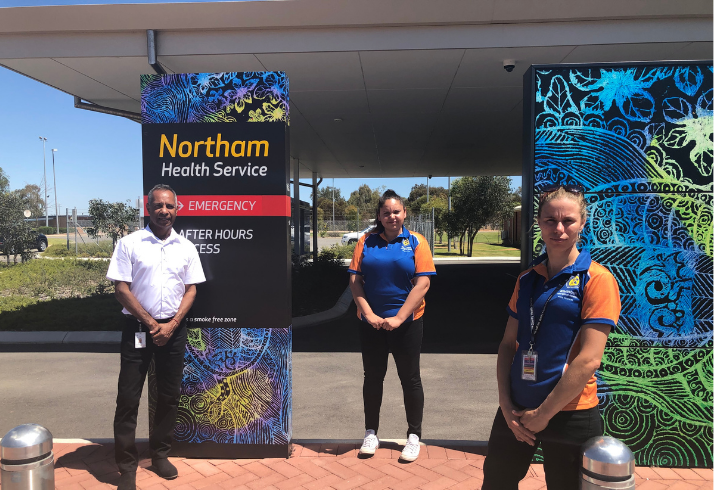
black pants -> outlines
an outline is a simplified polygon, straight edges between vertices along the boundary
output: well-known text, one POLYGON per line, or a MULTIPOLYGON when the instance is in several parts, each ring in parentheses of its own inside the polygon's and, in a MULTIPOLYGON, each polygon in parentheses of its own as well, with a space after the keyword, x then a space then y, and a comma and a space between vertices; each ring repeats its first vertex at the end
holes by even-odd
POLYGON ((387 368, 389 351, 391 350, 402 386, 408 426, 407 434, 415 434, 421 438, 421 434, 424 403, 424 395, 421 381, 419 364, 424 322, 420 318, 414 321, 407 321, 394 330, 376 329, 367 323, 360 321, 360 334, 364 376, 363 392, 365 419, 365 428, 377 431, 379 427, 379 421, 383 392, 383 383, 387 368))
POLYGON ((150 362, 154 356, 157 385, 157 401, 153 424, 153 430, 150 436, 150 446, 152 459, 167 458, 170 449, 177 413, 187 335, 186 322, 182 322, 165 345, 160 347, 154 345, 146 327, 142 328, 146 332, 147 348, 138 349, 134 347, 135 333, 139 331, 139 324, 134 318, 129 318, 122 332, 121 351, 121 364, 118 385, 117 403, 114 421, 115 451, 115 459, 120 473, 136 471, 138 462, 138 454, 135 442, 135 434, 138 410, 143 387, 150 362))
POLYGON ((579 490, 579 472, 582 462, 582 444, 592 437, 603 435, 603 421, 596 406, 590 409, 560 412, 552 418, 546 428, 537 434, 537 445, 533 446, 517 440, 507 425, 500 408, 497 412, 489 439, 487 455, 484 465, 484 482, 482 490, 517 490, 519 481, 526 475, 539 442, 543 451, 546 482, 548 490, 579 490))

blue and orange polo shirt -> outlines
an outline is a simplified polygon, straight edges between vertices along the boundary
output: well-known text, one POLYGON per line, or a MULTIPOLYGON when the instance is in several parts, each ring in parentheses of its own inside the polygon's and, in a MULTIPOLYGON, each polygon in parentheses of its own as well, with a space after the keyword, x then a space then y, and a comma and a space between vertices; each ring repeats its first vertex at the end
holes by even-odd
MULTIPOLYGON (((574 264, 564 269, 552 279, 547 281, 546 254, 536 258, 532 267, 519 276, 507 310, 510 315, 518 320, 517 348, 510 374, 512 400, 523 407, 535 408, 541 405, 581 349, 580 332, 583 325, 592 324, 603 324, 615 327, 619 318, 621 307, 618 285, 613 275, 604 267, 592 260, 588 251, 581 251, 574 264), (531 338, 530 297, 534 297, 534 321, 537 322, 546 301, 553 291, 561 284, 565 284, 552 298, 547 306, 542 323, 535 339, 534 349, 538 354, 536 381, 521 380, 521 367, 522 352, 528 350, 531 338)), ((591 408, 598 405, 596 378, 594 374, 588 382, 581 393, 561 410, 578 410, 591 408)))
MULTIPOLYGON (((436 273, 428 241, 421 234, 412 232, 403 226, 402 231, 394 240, 388 242, 383 233, 370 233, 363 235, 356 245, 351 263, 348 270, 349 273, 363 276, 365 296, 374 313, 383 318, 388 318, 396 315, 404 303, 413 287, 412 279, 419 276, 435 275, 436 273)), ((424 299, 413 313, 413 320, 420 318, 424 314, 425 303, 424 299)), ((362 312, 358 311, 358 316, 365 322, 362 312)))

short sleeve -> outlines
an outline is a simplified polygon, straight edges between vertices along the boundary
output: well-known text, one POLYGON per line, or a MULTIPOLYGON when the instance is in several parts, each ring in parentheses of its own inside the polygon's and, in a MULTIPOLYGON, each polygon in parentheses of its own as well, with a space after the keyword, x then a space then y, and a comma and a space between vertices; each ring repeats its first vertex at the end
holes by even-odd
POLYGON ((106 276, 107 280, 115 281, 132 282, 132 266, 130 254, 127 245, 126 240, 119 240, 110 262, 106 276))
POLYGON ((519 296, 521 275, 517 280, 510 300, 508 304, 507 311, 510 316, 514 318, 518 319, 517 302, 519 296))
POLYGON ((414 250, 415 260, 415 276, 437 275, 431 251, 428 243, 422 235, 415 233, 418 243, 414 250))
POLYGON ((185 246, 189 254, 189 259, 186 277, 184 279, 184 283, 189 285, 201 283, 206 281, 199 255, 195 247, 191 242, 185 246))
POLYGON ((621 307, 620 296, 617 282, 612 274, 604 269, 590 278, 585 287, 581 313, 583 324, 594 323, 608 324, 612 327, 616 326, 620 315, 621 307))
POLYGON ((353 254, 352 260, 348 269, 349 274, 353 274, 362 275, 361 268, 362 259, 364 247, 365 239, 371 234, 364 234, 358 241, 355 247, 353 254))

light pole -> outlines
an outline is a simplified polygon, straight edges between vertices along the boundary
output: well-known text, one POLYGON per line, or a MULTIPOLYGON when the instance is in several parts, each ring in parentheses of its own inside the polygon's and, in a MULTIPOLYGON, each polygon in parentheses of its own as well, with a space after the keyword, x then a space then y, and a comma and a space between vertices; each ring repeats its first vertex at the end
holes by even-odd
POLYGON ((59 234, 59 217, 58 213, 57 192, 56 184, 55 165, 55 152, 59 151, 56 149, 52 149, 53 176, 53 182, 55 199, 56 215, 55 214, 56 222, 56 226, 57 234, 59 234))
POLYGON ((335 217, 335 208, 334 203, 335 205, 334 189, 335 191, 334 183, 334 179, 333 177, 332 190, 331 188, 332 196, 332 231, 336 230, 335 229, 334 221, 335 217))
POLYGON ((45 145, 47 138, 40 136, 39 139, 43 141, 43 164, 44 180, 45 188, 44 192, 45 196, 44 198, 45 210, 45 219, 46 223, 45 226, 49 226, 48 215, 47 196, 48 198, 47 192, 46 169, 46 156, 45 145))

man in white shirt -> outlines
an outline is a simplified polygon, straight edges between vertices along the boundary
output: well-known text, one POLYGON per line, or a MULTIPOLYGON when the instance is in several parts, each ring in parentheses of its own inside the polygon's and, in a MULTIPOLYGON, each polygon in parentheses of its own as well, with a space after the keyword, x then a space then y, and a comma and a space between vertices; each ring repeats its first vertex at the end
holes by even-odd
POLYGON ((118 490, 135 490, 138 455, 135 440, 138 407, 149 364, 153 356, 155 361, 157 388, 157 401, 150 443, 153 468, 158 475, 166 479, 175 479, 178 475, 177 470, 167 459, 171 444, 178 406, 187 333, 185 318, 196 296, 196 284, 204 282, 205 278, 198 254, 193 244, 172 229, 178 205, 175 191, 168 186, 159 184, 149 191, 147 207, 150 222, 146 228, 122 238, 115 249, 106 277, 115 282, 115 296, 122 305, 127 321, 122 334, 121 349, 121 365, 118 383, 118 393, 114 424, 116 462, 121 474, 118 490))

